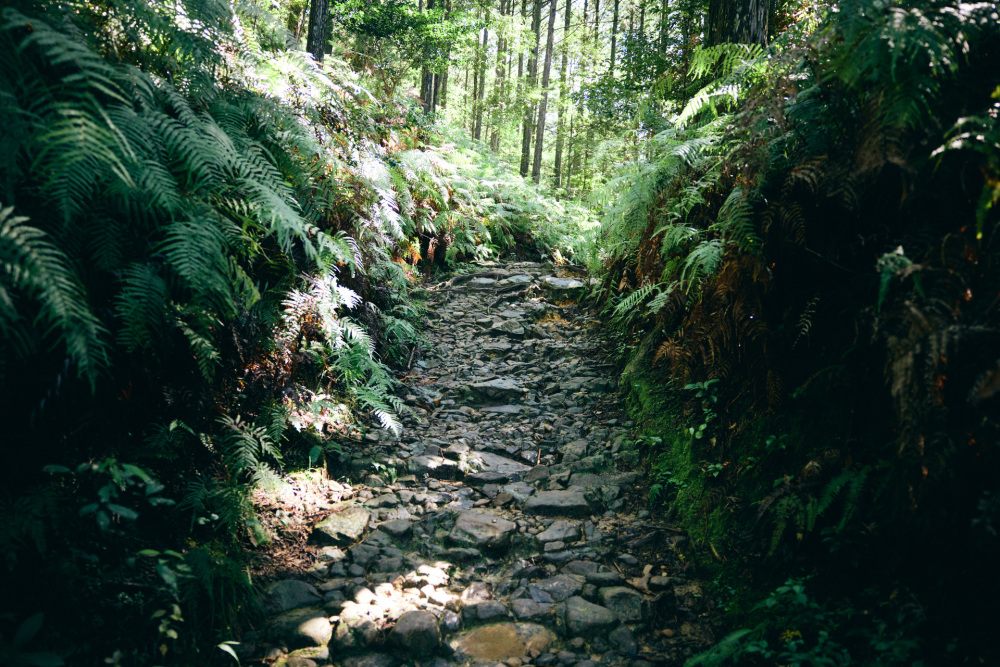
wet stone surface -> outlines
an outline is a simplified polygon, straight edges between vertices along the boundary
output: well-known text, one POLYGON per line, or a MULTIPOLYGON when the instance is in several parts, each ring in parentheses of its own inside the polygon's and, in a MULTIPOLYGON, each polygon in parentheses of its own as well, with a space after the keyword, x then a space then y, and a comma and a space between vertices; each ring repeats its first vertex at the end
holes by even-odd
POLYGON ((402 395, 410 409, 402 435, 371 434, 340 456, 342 474, 367 483, 341 489, 342 500, 315 521, 310 544, 313 562, 301 573, 270 582, 265 592, 272 618, 267 628, 242 642, 243 657, 272 664, 356 666, 543 665, 680 665, 712 641, 701 584, 692 578, 677 551, 686 538, 670 526, 636 515, 647 507, 640 474, 623 464, 633 425, 620 413, 612 366, 605 362, 596 320, 574 302, 584 290, 588 277, 538 263, 484 265, 478 275, 455 278, 446 288, 430 288, 425 333, 429 342, 405 379, 402 395))

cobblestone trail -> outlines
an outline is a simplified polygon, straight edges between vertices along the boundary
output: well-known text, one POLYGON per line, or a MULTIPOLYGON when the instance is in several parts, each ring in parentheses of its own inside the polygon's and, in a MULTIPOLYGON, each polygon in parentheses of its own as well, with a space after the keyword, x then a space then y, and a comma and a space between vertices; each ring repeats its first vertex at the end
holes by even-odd
POLYGON ((710 642, 700 583, 689 576, 677 549, 686 537, 649 516, 628 423, 620 420, 611 366, 604 362, 596 322, 574 303, 587 278, 557 275, 553 266, 531 263, 493 265, 430 290, 429 350, 406 379, 406 401, 414 410, 401 437, 371 436, 358 451, 345 453, 344 465, 365 484, 341 487, 346 497, 313 530, 312 582, 291 578, 272 583, 267 590, 273 618, 257 639, 254 657, 287 666, 389 667, 396 665, 561 665, 678 665, 710 642))

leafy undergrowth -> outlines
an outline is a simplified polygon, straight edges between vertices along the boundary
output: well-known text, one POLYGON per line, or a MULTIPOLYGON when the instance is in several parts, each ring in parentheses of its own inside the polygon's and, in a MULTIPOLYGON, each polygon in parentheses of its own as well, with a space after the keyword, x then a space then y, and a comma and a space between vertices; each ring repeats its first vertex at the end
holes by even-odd
POLYGON ((181 14, 157 2, 50 2, 8 1, 0 12, 0 105, 5 120, 0 140, 0 401, 4 414, 5 472, 0 501, 0 605, 0 657, 13 664, 213 664, 260 614, 247 554, 272 541, 281 528, 260 522, 254 493, 281 491, 287 470, 321 469, 328 453, 372 428, 399 430, 396 367, 405 366, 417 344, 420 305, 406 295, 425 265, 493 256, 502 253, 569 258, 580 245, 582 210, 562 207, 465 146, 448 145, 411 105, 373 99, 345 65, 332 61, 321 68, 281 36, 284 28, 252 4, 234 15, 227 3, 191 2, 181 14))
POLYGON ((636 418, 646 426, 645 451, 655 498, 703 548, 703 561, 737 632, 691 664, 952 664, 996 661, 984 609, 999 591, 989 567, 1000 553, 997 524, 1000 347, 997 272, 1000 80, 992 64, 1000 44, 994 5, 925 1, 906 5, 864 0, 844 4, 814 26, 792 28, 769 53, 740 46, 713 47, 695 58, 695 76, 704 63, 722 63, 723 77, 707 84, 669 128, 650 141, 648 159, 635 163, 603 195, 608 209, 591 262, 604 273, 601 299, 612 336, 622 343, 623 384, 636 418))

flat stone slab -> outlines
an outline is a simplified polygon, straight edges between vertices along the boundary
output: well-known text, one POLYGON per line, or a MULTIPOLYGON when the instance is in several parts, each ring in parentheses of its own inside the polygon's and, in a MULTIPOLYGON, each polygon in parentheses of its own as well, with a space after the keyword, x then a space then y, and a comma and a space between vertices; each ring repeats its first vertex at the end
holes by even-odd
POLYGON ((334 513, 315 526, 311 536, 314 540, 322 544, 337 546, 347 546, 359 540, 368 526, 371 515, 368 510, 357 506, 351 506, 340 512, 334 513))
POLYGON ((532 656, 547 652, 556 639, 553 632, 543 626, 532 623, 501 623, 480 627, 458 635, 449 643, 456 652, 480 661, 506 662, 514 659, 523 660, 528 659, 532 656))
POLYGON ((561 520, 557 520, 545 530, 534 537, 541 543, 557 541, 568 542, 573 542, 579 539, 580 535, 580 524, 577 522, 561 520))
POLYGON ((524 506, 524 512, 538 515, 582 518, 590 515, 590 508, 582 491, 572 490, 562 491, 541 491, 528 498, 524 506))
POLYGON ((533 280, 532 276, 520 274, 501 279, 498 283, 499 286, 519 285, 525 285, 530 284, 533 280))
POLYGON ((501 405, 499 406, 486 406, 478 409, 481 412, 507 414, 516 414, 522 411, 522 406, 518 405, 501 405))
POLYGON ((488 452, 474 451, 468 453, 464 458, 462 465, 466 473, 466 478, 474 482, 478 480, 484 483, 511 482, 520 480, 522 476, 530 470, 530 466, 502 456, 488 452))
POLYGON ((478 277, 480 278, 475 278, 469 281, 467 284, 473 287, 487 287, 495 285, 498 281, 495 279, 483 277, 478 277))
POLYGON ((629 487, 639 479, 640 475, 636 473, 597 474, 592 473, 578 472, 572 474, 570 482, 573 486, 577 486, 589 488, 595 488, 603 486, 608 486, 629 487))
POLYGON ((515 523, 501 517, 488 513, 466 511, 461 513, 448 537, 451 542, 460 547, 469 547, 481 550, 502 550, 509 546, 511 537, 518 527, 515 523))
POLYGON ((541 281, 543 288, 558 295, 565 296, 569 298, 579 295, 585 289, 585 284, 579 280, 566 278, 560 278, 553 276, 544 276, 541 281))
POLYGON ((515 398, 519 398, 523 397, 527 390, 522 387, 514 380, 507 378, 499 378, 490 381, 471 384, 469 388, 474 394, 488 400, 493 400, 515 398))
POLYGON ((496 323, 488 330, 492 335, 506 335, 512 338, 519 339, 525 337, 525 329, 515 320, 511 319, 496 323))

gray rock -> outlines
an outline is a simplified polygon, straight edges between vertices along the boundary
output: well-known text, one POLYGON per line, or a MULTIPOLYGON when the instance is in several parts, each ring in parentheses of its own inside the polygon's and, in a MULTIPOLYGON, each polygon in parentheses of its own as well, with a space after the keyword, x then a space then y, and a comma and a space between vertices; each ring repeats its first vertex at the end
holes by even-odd
POLYGON ((535 601, 544 603, 561 602, 578 595, 583 591, 583 581, 575 576, 565 575, 558 575, 530 585, 529 592, 531 596, 535 601))
POLYGON ((385 522, 378 527, 393 537, 398 539, 408 536, 412 531, 412 522, 405 519, 396 519, 385 522))
POLYGON ((615 613, 622 622, 631 623, 637 623, 647 620, 649 612, 649 605, 642 595, 631 588, 618 586, 600 589, 599 595, 603 605, 615 613))
POLYGON ((521 598, 513 601, 512 608, 514 614, 518 620, 523 621, 545 622, 552 620, 553 604, 538 602, 529 598, 521 598))
POLYGON ((578 522, 562 520, 556 520, 547 529, 535 536, 540 543, 559 541, 564 542, 573 542, 580 538, 580 526, 578 522))
POLYGON ((617 628, 610 633, 608 639, 611 646, 616 652, 623 656, 631 658, 638 656, 639 646, 631 630, 625 624, 617 628))
POLYGON ((506 378, 502 378, 489 381, 477 383, 469 385, 469 390, 475 395, 488 400, 493 400, 523 397, 527 390, 521 387, 516 381, 506 378))
POLYGON ((575 440, 564 445, 561 449, 563 456, 563 462, 566 463, 577 461, 587 456, 589 444, 587 440, 575 440))
POLYGON ((354 546, 349 549, 353 563, 364 567, 377 558, 380 552, 378 547, 368 544, 361 543, 354 546))
POLYGON ((548 478, 550 474, 548 466, 538 465, 530 469, 524 476, 523 479, 526 482, 531 482, 540 481, 548 478))
POLYGON ((414 475, 421 476, 430 475, 436 478, 441 479, 453 480, 458 478, 459 474, 459 469, 457 463, 439 456, 418 456, 407 459, 407 471, 414 475))
POLYGON ((511 536, 517 529, 517 525, 510 521, 492 514, 467 511, 459 515, 454 527, 448 536, 451 542, 460 547, 470 547, 482 550, 502 550, 509 547, 511 536))
POLYGON ((265 596, 267 607, 271 613, 279 613, 307 606, 314 605, 322 602, 322 595, 314 586, 299 580, 283 580, 272 583, 265 588, 265 596))
POLYGON ((371 514, 368 510, 357 506, 350 506, 339 512, 332 514, 314 527, 312 537, 315 541, 335 546, 346 546, 359 540, 368 526, 371 514))
POLYGON ((441 636, 436 617, 429 611, 413 610, 402 614, 390 634, 389 638, 391 642, 417 656, 426 655, 434 651, 440 646, 441 636))
POLYGON ((500 405, 498 406, 485 406, 479 409, 481 412, 498 414, 519 414, 524 406, 516 405, 500 405))
POLYGON ((274 641, 282 643, 292 650, 300 648, 316 646, 325 646, 330 642, 333 631, 325 610, 321 608, 305 608, 286 612, 271 619, 270 626, 271 637, 274 641))
POLYGON ((532 276, 520 274, 501 279, 498 283, 499 286, 521 285, 526 285, 532 282, 532 276))
POLYGON ((588 573, 586 577, 587 582, 600 588, 614 586, 622 583, 624 578, 616 571, 607 570, 588 573))
POLYGON ((537 490, 533 487, 525 482, 521 481, 520 482, 516 482, 504 486, 502 491, 509 493, 517 502, 523 502, 537 490))
POLYGON ((581 295, 586 287, 583 282, 573 279, 559 278, 552 276, 544 276, 541 281, 542 287, 551 294, 558 298, 575 298, 581 295))
POLYGON ((505 619, 510 615, 507 609, 500 601, 486 601, 466 605, 462 610, 462 617, 466 624, 483 623, 494 622, 505 619))
POLYGON ((466 471, 466 479, 472 481, 483 479, 493 483, 500 482, 517 481, 522 475, 530 470, 529 466, 514 460, 488 452, 471 452, 464 457, 462 466, 466 471))
POLYGON ((590 508, 582 491, 574 490, 565 490, 563 491, 542 491, 535 494, 526 501, 524 508, 525 512, 539 515, 573 517, 585 517, 590 515, 590 508))
POLYGON ((572 636, 581 636, 585 637, 599 634, 617 625, 619 621, 615 613, 604 607, 591 603, 580 597, 571 597, 564 604, 562 609, 565 625, 568 633, 572 636))

